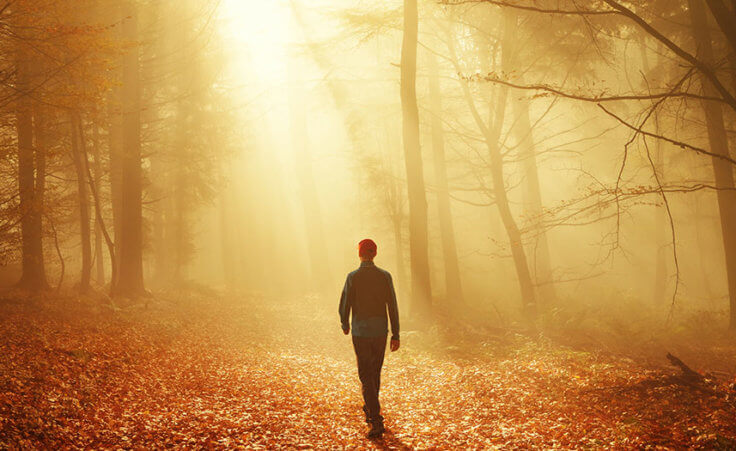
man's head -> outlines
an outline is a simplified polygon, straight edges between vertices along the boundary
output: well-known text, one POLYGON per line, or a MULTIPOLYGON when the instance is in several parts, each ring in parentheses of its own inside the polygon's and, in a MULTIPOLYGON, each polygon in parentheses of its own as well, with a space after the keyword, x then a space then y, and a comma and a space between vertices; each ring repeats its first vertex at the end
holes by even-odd
POLYGON ((358 253, 361 261, 372 261, 377 253, 377 245, 373 240, 369 239, 365 239, 360 241, 358 245, 358 253))

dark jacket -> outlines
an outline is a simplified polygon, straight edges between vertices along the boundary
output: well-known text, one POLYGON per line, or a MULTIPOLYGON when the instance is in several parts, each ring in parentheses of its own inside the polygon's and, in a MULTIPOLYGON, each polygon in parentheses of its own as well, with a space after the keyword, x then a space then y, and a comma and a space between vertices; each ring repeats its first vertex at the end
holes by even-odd
POLYGON ((348 321, 352 310, 352 336, 374 337, 388 334, 388 321, 390 317, 391 325, 392 339, 399 340, 399 316, 395 291, 390 273, 378 267, 371 261, 363 261, 358 269, 348 274, 342 293, 339 306, 340 318, 343 330, 347 330, 350 326, 348 321))

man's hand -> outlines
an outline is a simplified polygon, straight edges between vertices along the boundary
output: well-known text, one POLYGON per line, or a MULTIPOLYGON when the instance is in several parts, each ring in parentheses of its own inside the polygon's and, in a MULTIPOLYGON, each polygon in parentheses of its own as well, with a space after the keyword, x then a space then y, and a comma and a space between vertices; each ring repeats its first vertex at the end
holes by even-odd
POLYGON ((396 339, 391 339, 390 344, 390 348, 391 352, 394 352, 398 350, 400 346, 400 341, 396 339))
POLYGON ((350 332, 350 328, 347 328, 343 329, 343 331, 344 335, 348 335, 350 332))

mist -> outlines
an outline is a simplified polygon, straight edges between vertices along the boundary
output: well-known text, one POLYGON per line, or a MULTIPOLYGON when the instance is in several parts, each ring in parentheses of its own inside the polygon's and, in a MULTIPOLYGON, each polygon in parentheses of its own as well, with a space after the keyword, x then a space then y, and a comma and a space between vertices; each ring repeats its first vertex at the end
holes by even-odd
POLYGON ((733 399, 736 370, 736 192, 734 188, 736 99, 736 9, 724 0, 653 1, 339 0, 77 0, 21 0, 0 4, 0 293, 2 349, 11 359, 0 367, 0 447, 26 447, 367 448, 734 447, 733 399), (353 352, 339 319, 352 272, 361 266, 358 243, 367 238, 378 244, 375 265, 389 273, 401 324, 401 349, 387 353, 382 398, 387 430, 380 441, 364 439, 360 427, 360 391, 353 352), (184 400, 171 401, 166 392, 185 392, 184 400), (61 424, 62 411, 75 421, 61 424))

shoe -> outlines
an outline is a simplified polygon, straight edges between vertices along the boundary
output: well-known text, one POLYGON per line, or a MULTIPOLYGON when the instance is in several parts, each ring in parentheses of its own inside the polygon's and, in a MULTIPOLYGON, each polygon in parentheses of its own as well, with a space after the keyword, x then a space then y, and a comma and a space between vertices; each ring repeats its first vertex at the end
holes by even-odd
POLYGON ((365 416, 365 421, 367 424, 371 424, 371 420, 368 413, 367 407, 364 404, 362 408, 363 409, 365 416))
POLYGON ((385 429, 382 421, 376 421, 370 424, 373 425, 367 435, 368 439, 375 439, 380 438, 385 431, 385 429))

